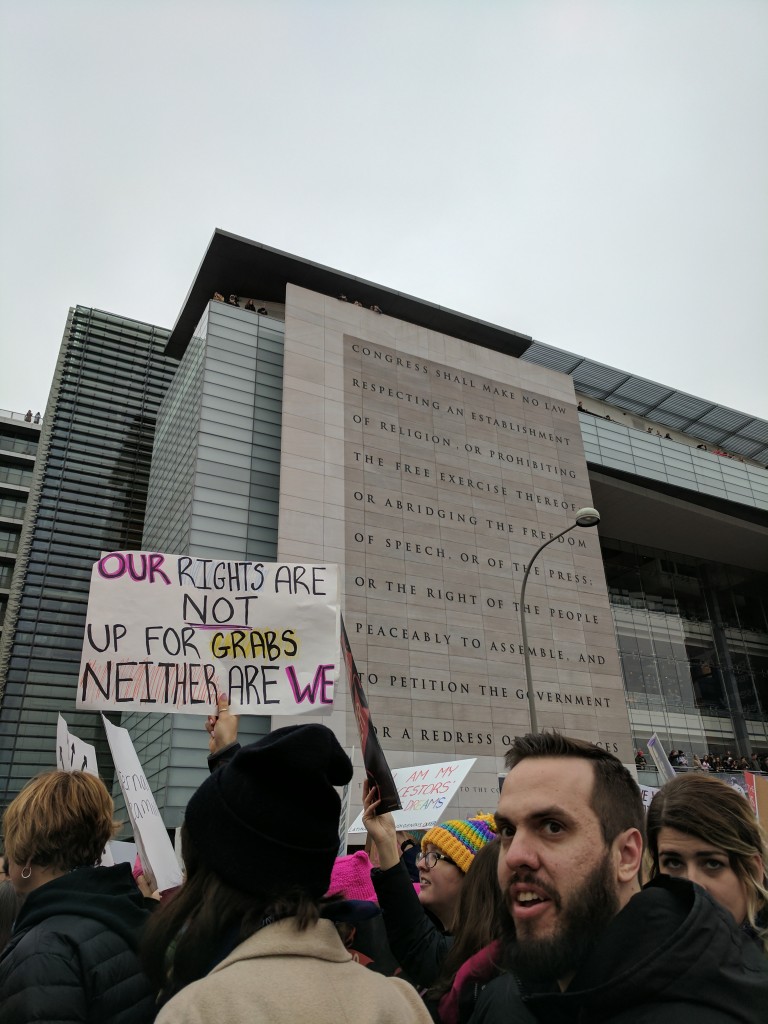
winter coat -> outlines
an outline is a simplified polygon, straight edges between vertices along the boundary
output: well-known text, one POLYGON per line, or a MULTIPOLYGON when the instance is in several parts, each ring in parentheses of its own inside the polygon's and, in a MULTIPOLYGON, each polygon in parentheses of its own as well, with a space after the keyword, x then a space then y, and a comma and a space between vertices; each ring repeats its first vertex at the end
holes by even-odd
POLYGON ((138 936, 149 915, 127 863, 109 867, 81 867, 30 892, 19 912, 10 941, 0 957, 0 1019, 3 1024, 28 1024, 34 1020, 54 1024, 85 1022, 92 1024, 144 1024, 153 1020, 155 1009, 150 984, 142 972, 136 952, 138 936))
MULTIPOLYGON (((564 993, 557 991, 522 996, 522 1003, 535 1020, 549 1024, 682 1024, 768 1024, 768 961, 754 942, 702 888, 684 880, 660 875, 629 901, 604 932, 564 993)), ((531 1018, 516 1014, 511 1008, 508 987, 511 980, 508 974, 488 984, 480 995, 470 1024, 514 1024, 531 1018)))
POLYGON ((371 876, 383 916, 391 951, 407 976, 419 987, 428 988, 437 980, 448 952, 454 940, 452 936, 445 934, 427 913, 419 901, 405 865, 401 862, 386 870, 374 869, 371 876))
MULTIPOLYGON (((485 986, 501 975, 502 946, 500 940, 496 940, 472 956, 460 967, 455 976, 451 987, 441 998, 434 1016, 442 1024, 464 1024, 470 1019, 480 994, 485 986)), ((518 1006, 519 1020, 531 1024, 535 1024, 535 1020, 522 1006, 516 980, 510 975, 504 975, 504 984, 506 991, 504 998, 507 1007, 518 1006)))
POLYGON ((159 1014, 157 1024, 298 1024, 304 1021, 319 1024, 431 1024, 429 1014, 415 990, 403 980, 383 977, 355 963, 343 945, 332 922, 323 919, 301 932, 297 929, 293 917, 263 927, 239 945, 204 978, 187 986, 169 1001, 159 1014))

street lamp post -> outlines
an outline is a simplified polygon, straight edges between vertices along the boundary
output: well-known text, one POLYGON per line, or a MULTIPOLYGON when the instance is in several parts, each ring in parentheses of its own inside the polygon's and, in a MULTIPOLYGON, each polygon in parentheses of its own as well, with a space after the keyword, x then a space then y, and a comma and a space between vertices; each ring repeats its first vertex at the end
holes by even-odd
POLYGON ((565 535, 577 526, 587 528, 596 526, 600 521, 600 515, 595 508, 586 508, 578 509, 575 521, 571 525, 542 544, 536 551, 528 563, 525 569, 521 591, 520 604, 520 612, 521 628, 530 719, 530 728, 532 733, 538 732, 534 690, 531 675, 531 668, 527 634, 525 608, 525 595, 528 578, 533 564, 538 556, 547 546, 565 535))

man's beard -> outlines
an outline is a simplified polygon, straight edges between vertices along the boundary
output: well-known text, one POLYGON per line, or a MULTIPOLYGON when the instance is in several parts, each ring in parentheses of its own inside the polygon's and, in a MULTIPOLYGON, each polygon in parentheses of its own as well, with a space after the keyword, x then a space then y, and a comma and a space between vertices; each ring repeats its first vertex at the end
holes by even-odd
MULTIPOLYGON (((506 908, 503 915, 502 936, 505 948, 504 968, 529 983, 554 982, 571 974, 584 962, 619 909, 615 879, 612 873, 610 856, 607 851, 604 857, 572 897, 569 905, 563 911, 557 893, 551 892, 553 905, 561 917, 555 933, 543 938, 528 938, 523 934, 516 933, 514 920, 506 908)), ((532 875, 518 875, 514 881, 539 885, 532 875)), ((519 929, 523 933, 524 925, 519 929)))

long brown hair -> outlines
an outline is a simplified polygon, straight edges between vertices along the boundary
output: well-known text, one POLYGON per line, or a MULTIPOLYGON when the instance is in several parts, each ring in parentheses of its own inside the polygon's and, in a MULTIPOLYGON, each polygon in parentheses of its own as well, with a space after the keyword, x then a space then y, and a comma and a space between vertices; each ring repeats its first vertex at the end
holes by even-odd
POLYGON ((457 971, 469 958, 500 936, 499 913, 503 901, 498 881, 498 861, 500 846, 498 839, 494 839, 477 852, 463 882, 453 931, 454 941, 443 963, 441 973, 428 993, 428 998, 437 1000, 451 988, 457 971))
POLYGON ((704 774, 690 773, 667 782, 653 798, 647 816, 648 851, 651 858, 651 878, 660 874, 658 839, 660 830, 665 827, 699 838, 724 851, 728 856, 730 866, 745 887, 747 905, 747 922, 757 935, 768 953, 768 922, 757 919, 768 911, 768 887, 766 883, 766 866, 768 862, 768 844, 766 836, 747 799, 725 782, 704 774), (763 871, 756 873, 754 862, 755 854, 761 858, 763 871))
POLYGON ((164 1002, 188 984, 205 976, 223 956, 267 922, 291 916, 300 931, 319 920, 320 902, 309 894, 299 890, 277 894, 266 891, 258 896, 234 888, 224 881, 201 860, 186 828, 182 826, 182 853, 187 874, 183 885, 152 916, 144 933, 140 952, 144 970, 164 1002))

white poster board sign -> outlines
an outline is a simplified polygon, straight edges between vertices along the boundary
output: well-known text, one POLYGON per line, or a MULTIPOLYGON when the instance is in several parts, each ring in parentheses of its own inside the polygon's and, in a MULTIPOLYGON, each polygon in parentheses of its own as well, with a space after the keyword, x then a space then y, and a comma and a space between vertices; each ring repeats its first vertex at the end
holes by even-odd
MULTIPOLYGON (((395 824, 399 831, 430 828, 444 816, 447 807, 475 762, 475 757, 465 760, 416 766, 391 770, 403 806, 401 810, 393 812, 395 824)), ((365 834, 361 811, 349 830, 349 834, 365 834)))
POLYGON ((647 812, 654 795, 659 792, 659 788, 640 785, 639 787, 645 812, 647 812))
POLYGON ((660 777, 663 781, 670 781, 676 777, 674 769, 669 761, 662 744, 656 733, 653 733, 648 741, 647 746, 649 752, 659 773, 660 777))
POLYGON ((108 848, 111 852, 112 858, 114 864, 127 863, 133 868, 137 852, 136 844, 129 842, 112 840, 108 844, 108 848))
POLYGON ((69 732, 66 722, 63 717, 59 714, 57 722, 56 757, 56 768, 65 771, 83 771, 99 777, 95 748, 91 745, 86 743, 69 732))
POLYGON ((129 734, 126 729, 114 726, 102 714, 102 719, 134 834, 134 838, 146 877, 151 890, 158 889, 162 892, 181 884, 182 874, 169 837, 129 734))
POLYGON ((223 561, 150 552, 117 551, 105 555, 93 565, 76 707, 93 710, 174 712, 201 715, 216 714, 218 694, 227 693, 232 713, 277 716, 315 712, 331 705, 339 670, 340 605, 337 566, 223 561))

